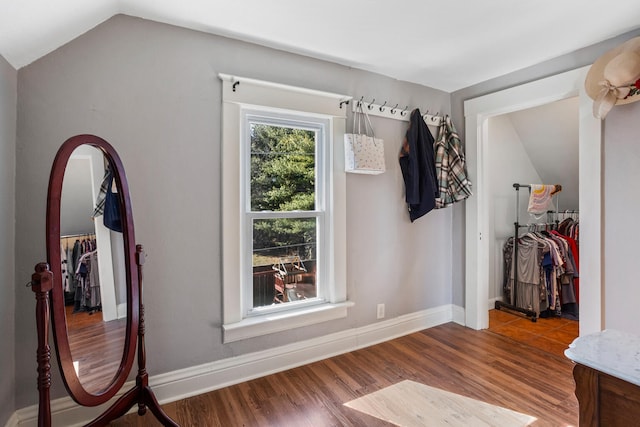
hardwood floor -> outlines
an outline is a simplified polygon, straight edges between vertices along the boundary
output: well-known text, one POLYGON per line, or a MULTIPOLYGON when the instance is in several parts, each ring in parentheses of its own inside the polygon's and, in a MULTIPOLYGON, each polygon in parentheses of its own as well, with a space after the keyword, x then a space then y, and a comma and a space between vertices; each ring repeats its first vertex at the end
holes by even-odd
POLYGON ((546 318, 539 318, 537 322, 533 322, 528 318, 502 310, 489 310, 489 330, 493 332, 513 339, 523 343, 563 357, 565 351, 568 347, 579 335, 579 325, 578 321, 558 317, 546 318))
MULTIPOLYGON (((366 348, 286 371, 175 402, 163 406, 167 414, 183 426, 296 426, 361 426, 366 427, 391 425, 385 422, 343 405, 348 402, 406 379, 530 415, 537 419, 531 426, 576 426, 578 422, 578 408, 575 396, 571 362, 556 352, 550 352, 488 330, 475 331, 453 323, 449 323, 366 348)), ((132 413, 114 422, 113 426, 154 426, 159 425, 150 413, 142 417, 132 413)))

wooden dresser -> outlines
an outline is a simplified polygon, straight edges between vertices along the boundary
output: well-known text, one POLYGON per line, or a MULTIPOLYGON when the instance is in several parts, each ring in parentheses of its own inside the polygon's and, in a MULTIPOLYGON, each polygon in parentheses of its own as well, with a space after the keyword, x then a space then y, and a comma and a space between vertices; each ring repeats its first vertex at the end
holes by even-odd
POLYGON ((576 363, 573 371, 576 384, 576 394, 579 404, 579 423, 580 427, 591 426, 615 427, 620 426, 640 426, 640 337, 620 331, 606 330, 601 332, 577 338, 565 352, 566 356, 576 363))

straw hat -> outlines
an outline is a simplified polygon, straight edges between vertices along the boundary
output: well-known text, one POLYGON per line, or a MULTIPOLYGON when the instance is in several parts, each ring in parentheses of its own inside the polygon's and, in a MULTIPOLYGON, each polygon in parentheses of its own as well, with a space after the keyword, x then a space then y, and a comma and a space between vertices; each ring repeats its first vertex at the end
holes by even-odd
POLYGON ((596 118, 603 119, 614 105, 626 104, 640 100, 640 37, 636 37, 605 53, 594 62, 587 74, 585 82, 585 88, 588 95, 594 100, 593 113, 596 118))

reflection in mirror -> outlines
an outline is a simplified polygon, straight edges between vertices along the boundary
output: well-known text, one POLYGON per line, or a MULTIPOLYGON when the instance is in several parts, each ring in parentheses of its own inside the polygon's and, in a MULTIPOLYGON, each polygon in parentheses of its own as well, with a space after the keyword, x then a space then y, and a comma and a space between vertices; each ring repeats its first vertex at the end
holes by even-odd
POLYGON ((106 189, 108 180, 112 183, 111 193, 117 193, 117 187, 111 174, 104 174, 110 169, 101 151, 89 145, 84 145, 75 149, 67 164, 63 182, 60 215, 60 241, 67 334, 75 371, 82 386, 88 393, 99 393, 109 386, 117 373, 123 356, 126 334, 126 273, 124 263, 124 246, 123 235, 111 224, 107 223, 111 228, 106 227, 104 209, 95 209, 102 205, 106 189))

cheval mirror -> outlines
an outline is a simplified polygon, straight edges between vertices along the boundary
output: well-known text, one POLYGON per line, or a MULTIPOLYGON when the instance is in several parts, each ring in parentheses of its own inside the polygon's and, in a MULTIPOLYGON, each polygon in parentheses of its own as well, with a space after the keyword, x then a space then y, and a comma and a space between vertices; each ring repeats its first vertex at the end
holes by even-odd
POLYGON ((57 358, 63 382, 70 396, 79 404, 85 406, 99 406, 111 400, 124 385, 132 368, 137 349, 138 372, 135 386, 125 393, 107 410, 87 425, 100 427, 125 414, 137 403, 139 415, 145 415, 147 407, 164 426, 178 426, 162 410, 148 384, 144 338, 145 330, 142 297, 142 267, 145 257, 142 245, 135 245, 133 218, 128 185, 122 162, 113 147, 103 139, 92 135, 77 135, 64 142, 54 159, 48 189, 46 226, 47 262, 37 264, 30 284, 36 295, 36 316, 38 340, 37 354, 39 402, 38 426, 51 426, 50 389, 51 385, 49 331, 51 321, 57 358))

